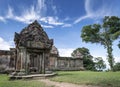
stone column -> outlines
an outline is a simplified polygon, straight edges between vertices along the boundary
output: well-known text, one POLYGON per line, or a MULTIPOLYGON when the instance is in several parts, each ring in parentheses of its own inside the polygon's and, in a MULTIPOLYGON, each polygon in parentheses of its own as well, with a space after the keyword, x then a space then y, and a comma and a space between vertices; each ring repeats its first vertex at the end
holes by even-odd
POLYGON ((37 60, 38 66, 37 65, 38 70, 38 73, 40 73, 40 55, 37 55, 37 58, 38 62, 37 60))
POLYGON ((17 47, 16 51, 17 49, 17 53, 16 56, 17 54, 16 65, 16 71, 20 70, 19 69, 19 49, 17 47))
POLYGON ((70 67, 70 58, 68 58, 68 64, 67 69, 71 68, 70 67))
POLYGON ((20 71, 24 71, 25 63, 25 59, 26 49, 23 47, 19 47, 20 51, 20 53, 21 65, 20 71))
POLYGON ((43 51, 43 68, 42 73, 45 74, 45 53, 43 51))
POLYGON ((43 61, 42 63, 43 58, 41 52, 39 56, 40 60, 40 69, 39 73, 42 74, 42 65, 43 61))
POLYGON ((58 59, 55 55, 55 69, 57 69, 58 65, 57 67, 58 63, 58 59))
POLYGON ((27 76, 27 53, 26 51, 25 60, 25 73, 27 76))
POLYGON ((29 60, 30 56, 29 54, 26 50, 26 56, 25 60, 26 58, 25 63, 25 69, 26 75, 29 74, 29 68, 30 58, 29 60))
POLYGON ((22 67, 21 66, 22 62, 21 55, 21 49, 18 49, 18 53, 17 60, 17 71, 20 71, 22 67))

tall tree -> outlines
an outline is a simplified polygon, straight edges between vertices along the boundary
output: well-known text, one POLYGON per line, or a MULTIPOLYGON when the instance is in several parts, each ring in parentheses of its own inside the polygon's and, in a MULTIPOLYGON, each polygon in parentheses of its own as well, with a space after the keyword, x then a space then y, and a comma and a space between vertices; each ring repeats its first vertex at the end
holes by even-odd
POLYGON ((95 64, 92 59, 93 59, 93 55, 92 57, 89 51, 90 50, 84 47, 81 48, 78 48, 73 51, 71 55, 73 57, 78 57, 79 56, 83 58, 83 65, 86 70, 95 70, 95 64))
POLYGON ((115 16, 110 16, 112 17, 106 16, 103 20, 103 24, 98 24, 88 25, 83 27, 81 36, 83 41, 85 41, 87 44, 88 42, 95 43, 99 43, 104 46, 107 50, 108 55, 106 56, 109 58, 107 58, 112 71, 114 63, 114 60, 112 52, 113 51, 112 46, 114 40, 118 39, 118 38, 120 35, 120 18, 119 18, 115 16))
POLYGON ((101 58, 103 57, 99 57, 95 58, 95 66, 97 70, 101 71, 106 68, 106 65, 103 59, 101 58))

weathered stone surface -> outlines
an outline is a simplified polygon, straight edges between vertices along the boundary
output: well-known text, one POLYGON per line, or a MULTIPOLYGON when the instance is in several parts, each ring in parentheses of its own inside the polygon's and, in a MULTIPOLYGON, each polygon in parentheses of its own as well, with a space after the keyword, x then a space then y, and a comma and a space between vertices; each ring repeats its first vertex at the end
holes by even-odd
POLYGON ((57 48, 53 45, 51 51, 50 49, 50 54, 55 56, 59 56, 59 53, 57 48))
POLYGON ((15 33, 15 37, 14 39, 16 46, 16 52, 17 50, 16 55, 17 53, 16 62, 16 69, 19 71, 25 71, 26 74, 33 73, 45 73, 46 61, 46 60, 49 56, 49 54, 53 44, 53 40, 48 37, 46 33, 42 28, 40 24, 36 21, 35 21, 23 29, 20 33, 15 33))
POLYGON ((29 27, 24 28, 20 33, 21 34, 15 33, 15 37, 14 40, 17 46, 21 46, 33 48, 31 47, 36 48, 46 49, 46 48, 50 49, 51 48, 53 44, 53 40, 48 38, 47 34, 46 33, 42 28, 38 22, 36 21, 31 24, 27 26, 29 27))
POLYGON ((80 58, 64 57, 62 57, 50 56, 50 62, 49 69, 52 70, 84 70, 83 65, 83 60, 80 58))
POLYGON ((7 50, 0 50, 0 55, 12 55, 13 53, 11 51, 7 50))
POLYGON ((4 72, 9 68, 10 56, 8 55, 1 55, 0 58, 0 72, 4 72))

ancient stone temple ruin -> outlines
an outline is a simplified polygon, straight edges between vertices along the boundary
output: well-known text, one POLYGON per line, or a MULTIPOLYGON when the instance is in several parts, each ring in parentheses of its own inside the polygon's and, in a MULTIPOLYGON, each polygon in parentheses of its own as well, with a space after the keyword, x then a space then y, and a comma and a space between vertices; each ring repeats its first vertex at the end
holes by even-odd
POLYGON ((41 26, 37 21, 34 21, 34 22, 26 27, 19 33, 15 33, 14 41, 15 43, 15 48, 11 48, 10 51, 6 51, 0 50, 0 61, 7 61, 7 66, 4 62, 0 63, 0 66, 4 64, 7 67, 4 67, 4 70, 8 69, 8 70, 12 69, 14 71, 18 72, 22 72, 26 74, 43 74, 47 72, 47 71, 60 70, 82 70, 83 68, 83 60, 80 54, 77 55, 76 58, 68 57, 60 57, 57 49, 54 45, 53 43, 53 39, 49 39, 48 35, 46 33, 41 26), (6 60, 3 59, 7 58, 6 59, 6 60))
POLYGON ((27 73, 34 71, 34 72, 39 73, 45 73, 45 66, 47 65, 46 61, 48 61, 48 58, 50 54, 49 54, 53 44, 53 40, 48 38, 47 34, 46 33, 38 23, 36 20, 35 22, 31 24, 26 28, 22 30, 19 34, 17 33, 15 33, 15 37, 14 39, 16 47, 16 59, 17 57, 16 64, 16 70, 22 70, 26 72, 27 73))

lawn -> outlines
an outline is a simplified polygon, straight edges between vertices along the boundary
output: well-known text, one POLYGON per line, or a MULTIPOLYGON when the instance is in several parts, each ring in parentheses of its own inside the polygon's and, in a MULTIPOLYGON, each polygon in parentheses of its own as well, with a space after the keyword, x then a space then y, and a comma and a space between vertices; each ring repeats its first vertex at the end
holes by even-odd
POLYGON ((51 78, 52 81, 65 82, 73 83, 78 84, 93 85, 95 85, 103 87, 120 87, 120 72, 97 72, 83 71, 74 71, 70 72, 72 71, 68 71, 66 72, 60 71, 59 73, 58 71, 58 76, 57 76, 53 78, 51 78))
POLYGON ((39 81, 35 80, 18 80, 10 81, 8 76, 6 75, 1 74, 3 75, 1 75, 0 73, 0 87, 54 87, 52 86, 47 86, 43 83, 39 81))
MULTIPOLYGON (((98 72, 82 71, 61 71, 57 72, 58 74, 58 75, 52 78, 50 78, 50 80, 60 82, 65 82, 77 84, 81 84, 84 85, 82 84, 89 85, 95 85, 103 87, 120 87, 120 72, 98 72)), ((48 87, 48 86, 47 86, 43 83, 38 80, 18 80, 10 81, 8 76, 6 75, 0 74, 0 87, 48 87)), ((50 86, 49 87, 53 87, 54 86, 50 86)))

